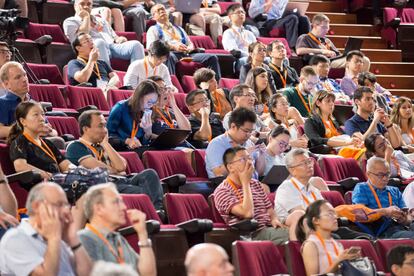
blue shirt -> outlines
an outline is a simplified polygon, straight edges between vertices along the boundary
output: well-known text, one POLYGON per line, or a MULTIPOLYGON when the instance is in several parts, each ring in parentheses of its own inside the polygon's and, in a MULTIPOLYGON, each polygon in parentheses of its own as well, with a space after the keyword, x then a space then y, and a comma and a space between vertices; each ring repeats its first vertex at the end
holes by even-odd
POLYGON ((316 85, 317 90, 326 90, 331 91, 334 93, 340 93, 344 92, 342 91, 340 86, 334 79, 328 78, 320 78, 320 82, 316 85))
MULTIPOLYGON (((124 141, 131 136, 132 129, 133 125, 133 120, 131 116, 131 111, 128 104, 128 100, 122 100, 115 104, 110 113, 107 123, 107 128, 110 136, 114 136, 119 138, 124 141)), ((149 141, 144 138, 144 131, 140 126, 135 137, 140 140, 140 142, 144 145, 148 144, 149 141)))
MULTIPOLYGON (((9 92, 11 91, 7 91, 6 95, 0 97, 0 123, 4 125, 5 126, 9 126, 15 122, 15 111, 18 104, 22 101, 20 97, 19 98, 16 94, 9 92)), ((26 97, 30 98, 29 94, 28 93, 26 97)))
MULTIPOLYGON (((369 208, 373 209, 377 209, 381 208, 377 203, 373 194, 369 187, 367 182, 363 182, 357 184, 354 189, 352 195, 352 204, 362 204, 369 208)), ((390 207, 390 204, 388 194, 390 194, 392 199, 392 206, 396 206, 400 208, 405 208, 406 206, 401 193, 397 187, 387 186, 382 190, 377 188, 373 186, 374 189, 383 208, 390 207)))
MULTIPOLYGON (((268 20, 278 19, 282 18, 284 12, 288 2, 288 0, 279 0, 277 1, 273 1, 272 6, 268 12, 267 11, 268 20)), ((267 0, 252 0, 250 4, 249 11, 248 10, 250 18, 254 18, 261 14, 266 13, 264 8, 266 1, 267 0)))
MULTIPOLYGON (((366 120, 357 114, 354 115, 354 116, 349 119, 345 122, 345 133, 350 136, 356 132, 359 132, 363 134, 368 130, 373 120, 372 118, 369 118, 369 120, 366 120)), ((377 130, 376 132, 383 134, 387 132, 386 128, 380 123, 378 123, 377 126, 377 130)))

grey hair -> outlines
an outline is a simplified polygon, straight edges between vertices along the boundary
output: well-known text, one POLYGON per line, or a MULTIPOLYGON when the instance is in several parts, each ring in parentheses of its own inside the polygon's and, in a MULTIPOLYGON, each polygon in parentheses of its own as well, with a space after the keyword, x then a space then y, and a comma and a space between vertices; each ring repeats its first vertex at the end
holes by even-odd
POLYGON ((26 202, 26 206, 27 212, 29 216, 33 215, 33 210, 32 206, 34 202, 42 201, 45 200, 45 194, 43 193, 43 189, 47 186, 52 186, 57 188, 63 191, 61 187, 57 184, 52 182, 41 182, 30 189, 26 202))
POLYGON ((369 158, 367 162, 367 171, 370 171, 375 165, 380 163, 386 165, 384 166, 389 167, 389 165, 387 161, 383 158, 374 156, 370 158, 369 158))
POLYGON ((137 272, 131 267, 131 266, 108 262, 102 261, 96 261, 90 276, 138 276, 137 272))
POLYGON ((1 67, 0 72, 0 80, 3 82, 8 80, 9 78, 9 72, 11 68, 18 67, 22 68, 24 70, 23 66, 19 63, 14 61, 11 61, 7 62, 1 67))
POLYGON ((96 204, 104 202, 103 201, 103 191, 106 189, 113 189, 117 192, 116 185, 113 183, 102 183, 104 184, 99 184, 92 187, 88 189, 89 190, 85 193, 84 206, 84 212, 85 216, 89 221, 93 216, 93 208, 96 204))
POLYGON ((288 167, 288 168, 293 166, 295 162, 295 157, 297 156, 304 155, 307 157, 309 157, 309 154, 307 150, 300 148, 296 148, 294 149, 293 149, 286 154, 285 159, 286 167, 288 167))
POLYGON ((199 269, 208 269, 211 264, 212 259, 211 258, 211 250, 215 250, 221 252, 224 256, 228 256, 226 252, 223 248, 216 244, 210 243, 202 243, 194 246, 187 251, 186 257, 184 262, 187 273, 189 276, 197 274, 199 269))

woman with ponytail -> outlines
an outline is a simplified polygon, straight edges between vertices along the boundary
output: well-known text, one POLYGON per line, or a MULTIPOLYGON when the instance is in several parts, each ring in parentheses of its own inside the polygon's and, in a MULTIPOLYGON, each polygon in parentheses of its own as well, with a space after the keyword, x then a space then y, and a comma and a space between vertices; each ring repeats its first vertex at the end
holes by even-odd
POLYGON ((306 272, 306 275, 333 273, 337 272, 339 268, 338 266, 342 261, 355 259, 360 257, 360 248, 356 247, 352 247, 344 250, 342 245, 334 240, 332 237, 332 232, 336 231, 338 228, 337 216, 335 210, 329 202, 325 200, 317 200, 308 206, 305 213, 300 219, 297 225, 296 234, 298 240, 303 242, 301 252, 306 272))
POLYGON ((62 172, 68 171, 69 167, 74 165, 65 158, 52 142, 41 138, 43 132, 46 125, 44 111, 39 103, 29 101, 20 103, 17 107, 15 112, 16 122, 12 125, 8 139, 8 144, 10 144, 10 157, 16 172, 20 172, 28 170, 36 170, 41 174, 42 178, 46 180, 51 178, 52 174, 62 172))

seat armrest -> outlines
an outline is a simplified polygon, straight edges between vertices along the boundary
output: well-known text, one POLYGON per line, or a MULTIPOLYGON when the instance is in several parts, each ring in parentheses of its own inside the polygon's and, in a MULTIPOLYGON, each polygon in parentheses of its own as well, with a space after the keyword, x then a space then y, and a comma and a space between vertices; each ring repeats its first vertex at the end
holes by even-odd
POLYGON ((254 219, 246 219, 236 223, 230 224, 230 227, 234 228, 240 231, 241 232, 251 232, 255 231, 258 227, 258 222, 254 219))
POLYGON ((65 140, 63 141, 67 142, 75 140, 75 138, 72 134, 64 134, 60 136, 65 140))
MULTIPOLYGON (((148 220, 147 219, 146 224, 147 233, 150 235, 158 233, 160 230, 160 224, 158 221, 154 220, 148 220)), ((134 230, 133 226, 129 226, 118 229, 118 231, 119 233, 124 236, 136 233, 135 228, 134 230)))
POLYGON ((403 184, 403 181, 399 178, 390 178, 388 184, 390 186, 401 187, 405 186, 403 184))
POLYGON ((362 182, 356 177, 350 177, 343 179, 337 182, 339 184, 345 188, 347 190, 353 190, 357 183, 362 182))
POLYGON ((390 28, 396 29, 398 28, 401 22, 401 19, 397 17, 392 20, 384 24, 384 27, 392 27, 390 28))
POLYGON ((33 185, 38 183, 42 181, 42 179, 41 175, 33 170, 27 170, 29 171, 25 171, 16 173, 9 175, 7 175, 7 179, 9 183, 17 182, 18 183, 23 186, 28 186, 32 187, 33 185))
POLYGON ((170 188, 176 188, 185 184, 186 182, 186 176, 183 174, 174 174, 174 175, 161 179, 161 182, 165 183, 170 188))
POLYGON ((189 233, 205 233, 210 232, 213 228, 213 222, 209 219, 194 219, 175 225, 178 227, 184 230, 189 233))
POLYGON ((339 227, 344 226, 342 227, 349 226, 349 222, 348 218, 344 217, 338 217, 337 219, 338 225, 339 227))

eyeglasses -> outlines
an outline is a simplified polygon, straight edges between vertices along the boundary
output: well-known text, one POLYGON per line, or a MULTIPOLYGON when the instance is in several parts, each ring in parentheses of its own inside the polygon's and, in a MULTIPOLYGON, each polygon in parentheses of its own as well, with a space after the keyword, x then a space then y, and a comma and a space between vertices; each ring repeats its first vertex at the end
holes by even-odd
POLYGON ((328 212, 326 213, 322 213, 318 216, 322 217, 323 216, 331 218, 337 218, 337 214, 334 212, 328 212))
POLYGON ((256 48, 255 51, 259 53, 264 52, 266 52, 266 48, 260 47, 261 48, 256 48))
POLYGON ((254 129, 246 129, 242 127, 239 127, 239 129, 240 129, 247 134, 250 134, 254 132, 256 130, 254 129))
POLYGON ((249 97, 256 98, 256 94, 252 93, 248 93, 244 94, 240 95, 240 96, 249 97))
POLYGON ((147 105, 152 106, 156 104, 157 104, 158 101, 149 101, 148 100, 147 105))
POLYGON ((11 51, 2 49, 0 49, 0 53, 2 54, 6 54, 11 55, 11 51))
POLYGON ((367 172, 375 176, 380 179, 385 179, 389 178, 391 174, 389 172, 385 173, 377 173, 369 172, 369 171, 367 172))
POLYGON ((290 144, 284 141, 279 141, 278 144, 281 149, 286 149, 289 145, 290 144))
POLYGON ((284 45, 282 44, 280 45, 278 45, 273 48, 277 50, 280 51, 286 49, 284 45))
POLYGON ((197 102, 195 102, 191 105, 196 105, 201 103, 205 104, 203 103, 210 103, 210 100, 206 98, 206 99, 201 100, 197 102))
POLYGON ((238 14, 236 15, 245 14, 247 13, 243 10, 239 10, 232 13, 233 14, 238 14))
POLYGON ((249 155, 247 156, 245 156, 240 158, 236 160, 234 160, 228 163, 232 163, 239 162, 239 161, 245 163, 245 162, 253 160, 253 158, 249 155))
POLYGON ((313 165, 314 161, 314 159, 310 157, 309 158, 295 165, 290 166, 288 167, 293 168, 301 166, 308 166, 313 165))

